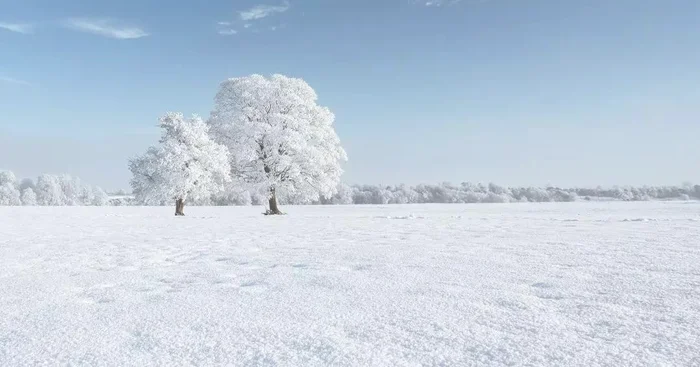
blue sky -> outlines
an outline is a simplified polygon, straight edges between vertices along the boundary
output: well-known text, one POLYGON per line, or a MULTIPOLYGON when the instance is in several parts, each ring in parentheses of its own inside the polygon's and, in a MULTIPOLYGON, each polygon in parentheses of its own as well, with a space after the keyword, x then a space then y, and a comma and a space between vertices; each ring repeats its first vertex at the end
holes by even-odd
POLYGON ((127 158, 139 154, 158 139, 157 117, 172 110, 208 116, 219 83, 230 76, 279 73, 306 79, 319 94, 320 102, 337 113, 336 128, 349 154, 345 178, 349 183, 496 182, 505 185, 552 185, 676 184, 700 181, 700 4, 695 0, 372 0, 209 1, 161 0, 0 0, 0 167, 31 178, 42 172, 67 172, 109 189, 128 188, 127 158))

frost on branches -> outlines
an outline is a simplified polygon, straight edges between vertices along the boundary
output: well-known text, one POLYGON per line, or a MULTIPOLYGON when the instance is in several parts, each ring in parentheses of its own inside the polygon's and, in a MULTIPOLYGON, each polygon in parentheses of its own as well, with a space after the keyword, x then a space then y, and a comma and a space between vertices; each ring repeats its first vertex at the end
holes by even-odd
POLYGON ((336 191, 342 171, 340 164, 348 158, 333 127, 334 116, 329 109, 318 105, 316 92, 304 80, 277 75, 267 78, 257 74, 247 77, 229 79, 221 84, 209 122, 215 139, 229 148, 231 155, 231 172, 243 190, 265 193, 269 202, 269 214, 281 214, 277 205, 278 196, 297 203, 309 203, 324 198, 330 198, 336 191))
POLYGON ((18 188, 15 175, 10 171, 0 171, 0 206, 16 206, 21 205, 21 201, 20 192, 18 188))
POLYGON ((131 184, 136 200, 142 204, 159 205, 167 201, 176 203, 176 215, 184 215, 184 202, 189 201, 207 200, 214 194, 224 189, 224 184, 230 181, 229 174, 229 155, 226 147, 218 144, 210 139, 208 133, 209 127, 197 116, 187 119, 180 113, 169 113, 160 119, 160 127, 163 129, 159 147, 150 147, 144 155, 130 161, 129 167, 133 175, 131 184))
POLYGON ((38 205, 37 199, 36 195, 34 191, 31 187, 27 187, 21 191, 21 200, 23 205, 28 206, 34 206, 38 205))

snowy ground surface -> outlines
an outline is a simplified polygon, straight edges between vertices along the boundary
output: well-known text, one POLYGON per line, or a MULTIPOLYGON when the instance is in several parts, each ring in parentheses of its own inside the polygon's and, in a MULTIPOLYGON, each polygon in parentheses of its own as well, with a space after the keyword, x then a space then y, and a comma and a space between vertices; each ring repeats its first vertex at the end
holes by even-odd
POLYGON ((172 208, 0 208, 0 366, 59 365, 167 366, 186 365, 313 365, 576 366, 700 366, 700 203, 572 203, 544 204, 286 207, 287 217, 263 217, 260 208, 186 208, 187 218, 174 218, 172 208))

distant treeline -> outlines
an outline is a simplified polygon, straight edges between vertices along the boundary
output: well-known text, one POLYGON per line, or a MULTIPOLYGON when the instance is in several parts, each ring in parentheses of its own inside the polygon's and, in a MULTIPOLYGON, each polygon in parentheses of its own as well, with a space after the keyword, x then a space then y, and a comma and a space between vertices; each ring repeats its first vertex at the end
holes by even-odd
MULTIPOLYGON (((467 183, 455 185, 448 182, 436 185, 427 185, 423 184, 414 186, 402 185, 393 186, 379 185, 339 185, 337 193, 330 198, 311 203, 306 203, 284 194, 280 194, 280 201, 286 205, 302 204, 329 205, 378 204, 462 203, 499 203, 522 202, 561 202, 614 200, 619 201, 684 200, 700 200, 700 185, 626 187, 601 188, 515 187, 504 187, 491 183, 487 185, 467 183)), ((192 203, 196 205, 208 205, 221 206, 236 205, 240 206, 253 205, 265 205, 267 201, 266 195, 247 192, 223 193, 203 202, 192 203)), ((134 205, 133 200, 122 191, 120 197, 116 197, 111 201, 117 205, 134 205)))
POLYGON ((100 188, 86 184, 78 178, 65 174, 60 175, 44 174, 40 175, 36 181, 26 178, 19 181, 12 171, 0 171, 0 206, 101 206, 110 204, 108 195, 100 188))
POLYGON ((444 183, 437 185, 420 185, 412 186, 402 185, 394 186, 372 185, 341 185, 337 193, 329 200, 322 200, 321 204, 397 204, 420 203, 498 203, 521 202, 567 202, 591 200, 610 200, 633 201, 666 200, 683 200, 700 199, 700 185, 667 186, 653 187, 649 186, 639 187, 588 188, 530 187, 504 187, 492 183, 485 185, 465 182, 459 185, 444 183))
MULTIPOLYGON (((597 188, 521 187, 506 187, 493 184, 475 184, 466 182, 458 185, 447 183, 435 185, 354 185, 340 184, 335 195, 330 198, 311 203, 304 202, 284 193, 280 193, 280 201, 286 205, 300 204, 333 205, 370 204, 470 203, 548 202, 598 201, 605 200, 629 201, 672 200, 700 200, 700 185, 685 184, 681 186, 658 186, 597 188)), ((66 174, 60 175, 45 174, 38 177, 36 181, 29 179, 18 180, 12 172, 0 170, 0 206, 21 205, 67 206, 72 205, 140 205, 129 193, 122 191, 113 193, 108 196, 102 189, 86 184, 79 179, 66 174)), ((263 193, 243 192, 220 192, 210 199, 193 203, 195 205, 227 206, 232 205, 265 205, 268 197, 263 193)), ((162 205, 172 205, 169 201, 162 205)))

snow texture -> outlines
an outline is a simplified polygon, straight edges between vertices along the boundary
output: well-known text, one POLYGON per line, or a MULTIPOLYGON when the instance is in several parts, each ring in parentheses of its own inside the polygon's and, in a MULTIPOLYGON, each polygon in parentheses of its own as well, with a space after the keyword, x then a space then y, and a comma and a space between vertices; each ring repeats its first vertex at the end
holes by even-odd
POLYGON ((665 202, 607 203, 351 206, 287 207, 288 216, 263 217, 258 207, 190 207, 189 217, 173 218, 169 208, 101 207, 0 207, 0 362, 2 366, 54 365, 169 366, 185 365, 376 366, 700 366, 700 204, 665 202))

